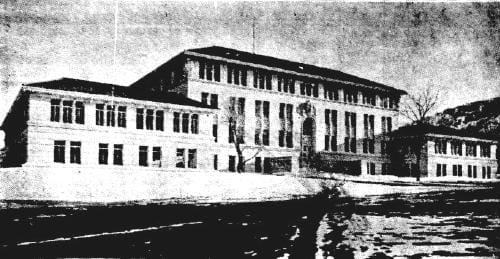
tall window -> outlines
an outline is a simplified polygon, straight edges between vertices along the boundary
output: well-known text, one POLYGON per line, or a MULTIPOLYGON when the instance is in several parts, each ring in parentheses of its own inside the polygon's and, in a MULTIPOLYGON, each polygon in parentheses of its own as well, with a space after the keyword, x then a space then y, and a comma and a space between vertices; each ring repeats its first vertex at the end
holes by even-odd
POLYGON ((208 99, 209 93, 203 92, 201 94, 201 100, 202 104, 209 105, 208 103, 208 99))
POLYGON ((59 163, 65 163, 65 141, 60 141, 62 140, 56 141, 58 140, 54 141, 54 162, 59 163))
POLYGON ((227 82, 230 84, 241 85, 246 86, 247 84, 247 70, 244 68, 240 66, 229 64, 228 63, 227 76, 227 82))
POLYGON ((325 112, 325 150, 337 151, 337 112, 336 110, 332 110, 326 109, 325 112))
POLYGON ((477 166, 473 166, 473 178, 477 178, 477 166))
POLYGON ((122 127, 125 128, 126 126, 126 106, 119 106, 118 109, 118 127, 122 127))
POLYGON ((79 124, 84 124, 84 118, 85 114, 84 110, 84 106, 83 102, 81 102, 77 101, 76 103, 75 101, 75 122, 79 124))
POLYGON ((358 103, 358 95, 357 91, 348 89, 344 89, 344 102, 351 103, 358 103))
POLYGON ((214 138, 215 142, 218 142, 218 119, 217 115, 214 115, 213 120, 212 131, 212 135, 214 138))
POLYGON ((96 125, 104 126, 104 104, 96 104, 96 125))
POLYGON ((154 110, 150 109, 147 109, 146 112, 146 129, 149 130, 153 130, 154 116, 154 110))
POLYGON ((490 144, 484 143, 486 144, 480 144, 480 155, 481 157, 485 157, 487 158, 491 157, 491 151, 490 144))
POLYGON ((66 123, 72 123, 72 111, 73 101, 63 101, 63 122, 66 123))
POLYGON ((339 91, 337 87, 333 86, 330 84, 324 84, 324 99, 331 100, 339 101, 339 91))
POLYGON ((266 71, 262 70, 254 70, 254 88, 272 90, 272 77, 270 73, 266 71))
POLYGON ((213 166, 214 170, 218 170, 218 156, 219 155, 215 154, 213 156, 213 166))
POLYGON ((189 114, 185 113, 183 113, 182 116, 182 132, 184 133, 188 133, 189 131, 189 114))
POLYGON ((81 142, 71 141, 70 144, 70 163, 81 164, 81 142))
POLYGON ((199 132, 199 122, 198 115, 196 114, 192 114, 191 117, 191 133, 196 134, 200 133, 199 132))
POLYGON ((159 110, 157 111, 156 112, 156 130, 163 131, 164 129, 164 111, 160 110, 159 110))
POLYGON ((185 149, 177 149, 176 152, 176 167, 179 168, 185 168, 185 149))
POLYGON ((152 162, 154 166, 161 167, 161 162, 162 156, 161 147, 155 146, 157 147, 153 147, 152 152, 152 162))
POLYGON ((114 144, 113 159, 113 164, 116 165, 123 165, 123 145, 121 144, 114 144))
POLYGON ((370 115, 364 114, 364 130, 363 149, 363 153, 368 153, 373 154, 374 152, 374 115, 370 115))
POLYGON ((180 113, 176 112, 174 112, 173 125, 173 131, 176 132, 180 132, 180 113))
POLYGON ((294 79, 289 76, 287 76, 283 74, 279 75, 278 76, 278 91, 281 92, 294 94, 295 92, 295 83, 294 79))
POLYGON ((115 125, 115 106, 113 105, 108 105, 106 106, 107 122, 107 126, 111 126, 114 127, 115 125))
POLYGON ((356 153, 356 113, 349 112, 345 112, 345 132, 346 134, 344 142, 344 150, 345 152, 349 152, 356 153))
POLYGON ((195 149, 189 149, 188 152, 188 168, 197 168, 197 150, 195 149))
POLYGON ((371 162, 367 162, 367 174, 374 175, 375 175, 375 163, 371 162))
POLYGON ((236 137, 237 137, 240 144, 245 142, 244 138, 245 134, 245 98, 230 97, 229 102, 229 111, 230 115, 228 127, 229 135, 229 143, 233 143, 236 137))
POLYGON ((218 63, 206 61, 204 60, 200 60, 199 63, 199 77, 200 79, 204 79, 210 81, 215 81, 220 82, 220 66, 218 63))
POLYGON ((441 139, 436 139, 435 142, 435 153, 438 154, 446 154, 446 152, 447 140, 441 139))
POLYGON ((471 178, 472 178, 472 166, 470 165, 468 165, 468 177, 471 178))
POLYGON ((262 161, 261 157, 255 157, 255 172, 259 173, 262 172, 262 161))
POLYGON ((371 93, 363 92, 363 104, 368 105, 376 106, 376 97, 374 93, 371 93))
POLYGON ((316 83, 306 82, 304 81, 300 83, 300 94, 306 96, 311 96, 318 97, 318 84, 316 83))
POLYGON ((279 139, 279 146, 281 147, 285 147, 292 148, 293 146, 293 105, 290 104, 280 103, 279 118, 280 122, 279 139))
POLYGON ((392 129, 392 119, 393 118, 389 117, 382 116, 381 121, 382 128, 381 145, 381 153, 383 154, 387 154, 388 150, 388 140, 389 142, 387 135, 389 133, 391 133, 392 129))
POLYGON ((447 165, 445 164, 437 164, 436 171, 436 176, 438 177, 442 177, 440 176, 445 177, 447 175, 447 171, 446 169, 447 165))
POLYGON ((229 161, 228 165, 229 163, 228 170, 230 172, 235 172, 236 170, 236 156, 230 155, 229 157, 229 161))
POLYGON ((218 108, 218 95, 216 94, 212 94, 204 92, 202 92, 201 95, 201 102, 204 104, 214 108, 218 108))
POLYGON ((269 144, 269 128, 270 124, 269 119, 269 102, 267 101, 261 101, 257 100, 255 103, 256 128, 255 131, 255 144, 258 145, 264 144, 262 145, 268 146, 269 144))
POLYGON ((98 160, 99 164, 108 164, 108 144, 103 143, 99 143, 99 149, 98 160))
POLYGON ((466 142, 466 156, 470 156, 474 157, 477 156, 477 147, 476 143, 472 142, 466 142))
POLYGON ((455 141, 451 141, 451 153, 452 155, 456 155, 461 156, 462 154, 462 143, 461 141, 453 140, 455 141))
POLYGON ((139 146, 139 166, 148 166, 148 147, 146 146, 139 146))
POLYGON ((51 115, 50 120, 52 121, 59 122, 60 120, 60 110, 61 100, 59 99, 52 99, 51 102, 51 115))

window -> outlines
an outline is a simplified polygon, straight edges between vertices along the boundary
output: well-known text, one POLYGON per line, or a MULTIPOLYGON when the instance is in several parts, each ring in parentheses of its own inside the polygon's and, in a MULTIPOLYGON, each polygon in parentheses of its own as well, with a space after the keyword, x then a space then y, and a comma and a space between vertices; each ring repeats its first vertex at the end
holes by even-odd
POLYGON ((382 172, 381 170, 382 175, 388 175, 390 172, 390 167, 389 163, 382 163, 382 172))
POLYGON ((371 162, 367 162, 367 174, 374 175, 375 175, 375 163, 371 162))
POLYGON ((446 164, 437 164, 436 171, 436 176, 438 177, 442 177, 440 176, 445 177, 447 175, 446 168, 446 164))
POLYGON ((292 94, 295 93, 295 81, 291 77, 284 75, 278 75, 278 90, 279 92, 290 93, 292 94))
POLYGON ((214 108, 218 108, 218 95, 216 94, 211 94, 210 97, 210 106, 214 108))
POLYGON ((364 114, 364 130, 363 149, 363 153, 368 153, 373 154, 374 152, 374 115, 370 115, 364 114))
POLYGON ((239 143, 245 143, 244 137, 245 135, 245 98, 230 97, 229 102, 229 113, 230 113, 228 126, 229 138, 229 143, 234 143, 236 137, 239 143))
POLYGON ((228 168, 229 172, 234 172, 236 171, 235 167, 236 169, 236 160, 235 162, 236 158, 235 156, 230 155, 229 158, 229 164, 228 168))
POLYGON ((482 169, 482 178, 485 179, 486 177, 486 167, 483 166, 482 169))
POLYGON ((212 136, 214 137, 214 141, 217 142, 218 142, 218 119, 217 115, 214 115, 213 119, 212 132, 212 136))
POLYGON ((61 100, 59 99, 52 99, 51 102, 51 114, 50 121, 60 122, 60 110, 61 100))
POLYGON ((156 130, 163 131, 164 129, 164 111, 158 110, 160 111, 156 111, 156 130))
POLYGON ((381 101, 380 103, 380 107, 387 108, 389 107, 389 97, 385 96, 380 96, 381 101))
POLYGON ((472 178, 472 166, 470 165, 468 165, 468 177, 471 178, 472 178))
POLYGON ((197 114, 192 114, 191 117, 191 133, 196 134, 200 133, 199 132, 199 125, 198 127, 199 123, 198 116, 197 114))
POLYGON ((143 129, 144 127, 144 109, 140 108, 137 108, 136 111, 136 128, 139 129, 143 129))
POLYGON ((318 97, 318 84, 316 83, 306 82, 304 81, 300 83, 300 94, 306 96, 311 96, 318 97))
POLYGON ((66 123, 72 123, 72 108, 73 102, 71 101, 63 101, 63 122, 66 123))
POLYGON ((255 145, 261 145, 269 146, 269 129, 270 125, 269 118, 269 105, 270 105, 268 101, 261 101, 257 100, 255 103, 255 115, 256 119, 255 138, 255 145))
POLYGON ((204 79, 210 81, 215 81, 220 82, 220 65, 217 63, 210 62, 202 60, 200 60, 199 63, 199 77, 200 79, 204 79))
POLYGON ((393 118, 389 117, 382 116, 381 119, 382 130, 381 143, 381 154, 387 154, 388 152, 388 142, 389 140, 387 134, 392 132, 392 119, 393 118))
POLYGON ((460 178, 462 175, 462 165, 458 165, 458 170, 457 168, 458 172, 457 173, 460 178))
POLYGON ((480 144, 480 155, 481 157, 485 157, 487 158, 491 157, 491 151, 490 144, 480 144))
POLYGON ((438 154, 446 154, 446 151, 447 141, 445 140, 436 139, 435 142, 435 153, 438 154))
POLYGON ((176 132, 180 132, 180 113, 176 112, 174 112, 173 125, 173 131, 176 132))
POLYGON ((262 172, 262 161, 261 157, 255 157, 255 172, 259 173, 262 172))
POLYGON ((491 167, 489 166, 487 166, 487 178, 490 179, 491 179, 491 167))
POLYGON ((157 167, 161 167, 161 162, 162 156, 161 147, 155 146, 157 147, 153 147, 152 152, 152 161, 153 165, 157 167))
POLYGON ((116 144, 114 145, 113 160, 113 164, 116 165, 123 165, 123 145, 121 144, 116 144))
POLYGON ((118 109, 118 127, 121 127, 126 128, 126 106, 119 106, 118 109))
POLYGON ((473 166, 473 178, 477 178, 477 166, 473 166))
POLYGON ((279 138, 279 146, 282 147, 292 148, 293 146, 293 105, 289 104, 280 103, 279 118, 280 123, 279 138))
POLYGON ((471 156, 475 157, 477 154, 477 148, 476 143, 472 142, 466 142, 466 156, 471 156))
POLYGON ((357 91, 353 90, 344 89, 344 102, 351 103, 358 103, 358 95, 357 91))
POLYGON ((104 126, 104 104, 96 104, 96 125, 104 126))
POLYGON ((77 101, 76 103, 75 101, 75 122, 78 124, 84 124, 84 114, 85 114, 84 110, 84 106, 83 102, 81 102, 77 101))
POLYGON ((139 146, 139 166, 148 166, 148 147, 146 146, 139 146))
POLYGON ((99 147, 98 160, 99 164, 108 164, 108 144, 103 143, 99 143, 99 147))
POLYGON ((376 97, 374 93, 370 93, 364 92, 363 95, 363 104, 368 105, 376 106, 376 97))
POLYGON ((146 129, 149 130, 153 130, 154 116, 154 110, 150 109, 147 109, 146 112, 146 129))
POLYGON ((254 70, 254 88, 272 90, 272 78, 268 71, 259 70, 254 70))
POLYGON ((197 150, 195 149, 189 149, 188 152, 188 168, 197 168, 197 150))
POLYGON ((461 156, 462 154, 462 142, 458 141, 451 141, 450 146, 451 144, 451 153, 452 155, 456 155, 461 156))
POLYGON ((114 127, 115 125, 115 106, 113 105, 107 105, 106 109, 107 119, 107 126, 111 126, 114 127))
POLYGON ((332 110, 326 109, 325 112, 325 150, 337 151, 337 112, 336 110, 332 110))
POLYGON ((203 92, 201 94, 201 100, 202 104, 209 105, 208 102, 208 97, 209 93, 203 92))
POLYGON ((241 85, 246 86, 247 84, 247 70, 239 66, 235 65, 228 64, 227 75, 227 82, 230 84, 241 85))
POLYGON ((182 116, 182 132, 184 133, 188 133, 189 131, 189 114, 185 113, 183 113, 182 116))
POLYGON ((59 163, 65 163, 65 141, 54 141, 54 162, 59 163))
POLYGON ((218 170, 218 156, 219 155, 215 154, 213 156, 213 166, 214 170, 218 170))
POLYGON ((71 141, 70 144, 70 163, 81 164, 81 142, 77 142, 71 141))
POLYGON ((344 142, 344 150, 345 152, 349 152, 356 153, 356 113, 349 112, 345 112, 345 132, 346 134, 344 142))
POLYGON ((185 168, 185 149, 177 149, 176 152, 176 167, 179 168, 185 168))
POLYGON ((339 99, 339 91, 337 87, 330 85, 332 84, 325 83, 324 86, 324 99, 329 100, 333 100, 338 101, 339 99))
POLYGON ((458 176, 458 165, 452 165, 452 175, 454 176, 458 176))

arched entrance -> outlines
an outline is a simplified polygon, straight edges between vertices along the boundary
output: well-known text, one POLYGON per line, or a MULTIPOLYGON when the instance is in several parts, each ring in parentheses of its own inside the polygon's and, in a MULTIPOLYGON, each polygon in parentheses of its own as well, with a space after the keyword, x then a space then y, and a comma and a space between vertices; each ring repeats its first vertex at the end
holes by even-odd
POLYGON ((301 145, 301 167, 307 166, 310 162, 313 155, 315 151, 315 122, 313 118, 309 117, 304 120, 302 124, 301 145))

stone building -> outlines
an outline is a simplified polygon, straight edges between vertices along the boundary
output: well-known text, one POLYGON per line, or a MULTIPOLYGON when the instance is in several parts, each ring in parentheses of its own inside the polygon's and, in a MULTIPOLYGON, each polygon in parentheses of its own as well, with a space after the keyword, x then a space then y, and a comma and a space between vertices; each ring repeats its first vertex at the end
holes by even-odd
POLYGON ((210 125, 214 142, 209 147, 212 153, 213 168, 218 170, 237 171, 238 159, 245 161, 243 170, 249 172, 280 173, 299 172, 299 168, 307 167, 316 162, 322 170, 344 172, 355 174, 381 174, 388 170, 389 158, 387 151, 387 134, 397 126, 398 105, 400 98, 404 91, 338 71, 306 64, 214 46, 205 48, 185 50, 132 84, 130 88, 136 92, 149 91, 162 95, 172 91, 218 109, 217 113, 210 125), (240 144, 241 157, 239 158, 235 143, 240 144))
POLYGON ((406 176, 428 178, 434 178, 437 180, 454 180, 495 179, 499 178, 498 173, 498 165, 496 157, 497 147, 497 141, 490 136, 475 134, 465 131, 442 127, 427 125, 414 125, 400 128, 392 133, 391 150, 394 171, 397 176, 406 176))
POLYGON ((0 128, 5 132, 5 147, 2 152, 0 162, 3 167, 33 166, 44 167, 98 168, 141 167, 192 170, 212 170, 212 163, 207 160, 210 145, 214 142, 211 132, 211 124, 215 110, 199 102, 174 93, 167 93, 159 95, 145 91, 134 93, 128 87, 66 78, 57 80, 27 84, 22 87, 0 128))

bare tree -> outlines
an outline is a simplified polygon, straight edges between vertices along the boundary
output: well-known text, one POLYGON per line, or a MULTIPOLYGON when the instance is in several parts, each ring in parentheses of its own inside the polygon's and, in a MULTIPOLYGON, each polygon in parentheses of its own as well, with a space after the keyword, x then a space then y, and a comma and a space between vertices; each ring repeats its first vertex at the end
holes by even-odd
POLYGON ((406 101, 402 102, 400 110, 401 114, 415 124, 422 124, 426 122, 429 115, 436 109, 440 96, 439 91, 435 87, 430 85, 425 88, 424 89, 413 94, 406 95, 406 101))
MULTIPOLYGON (((401 104, 400 113, 414 124, 418 125, 422 125, 428 122, 428 117, 436 108, 440 98, 439 91, 432 85, 430 85, 425 88, 417 93, 408 95, 406 101, 401 104)), ((420 165, 422 149, 425 144, 425 139, 421 136, 417 136, 411 144, 414 146, 414 151, 416 158, 417 171, 416 180, 419 181, 421 172, 420 171, 420 165)))
POLYGON ((241 100, 236 98, 229 101, 223 108, 222 121, 228 124, 229 141, 234 145, 237 155, 237 164, 236 169, 238 173, 243 172, 246 163, 251 160, 255 158, 263 149, 263 145, 258 145, 256 149, 255 148, 245 144, 245 125, 244 102, 239 101, 241 100), (244 151, 251 148, 255 149, 255 151, 253 155, 245 159, 244 155, 244 151))

